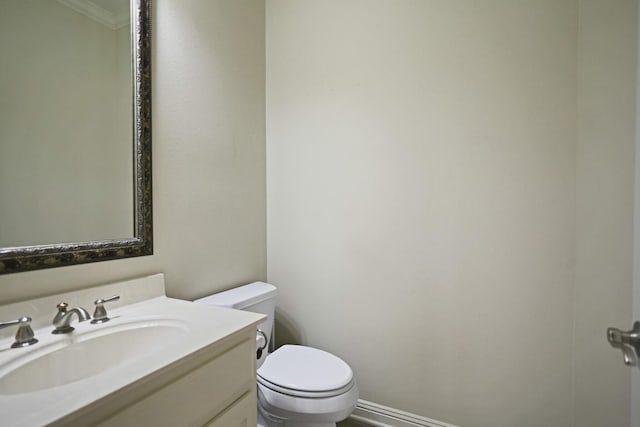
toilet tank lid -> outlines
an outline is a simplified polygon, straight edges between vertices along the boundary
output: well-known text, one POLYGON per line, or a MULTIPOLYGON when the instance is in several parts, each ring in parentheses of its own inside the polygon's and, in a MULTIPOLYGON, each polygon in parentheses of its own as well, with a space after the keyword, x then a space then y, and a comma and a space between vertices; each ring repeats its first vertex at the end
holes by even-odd
POLYGON ((253 283, 242 286, 208 296, 195 300, 195 302, 224 307, 240 309, 273 297, 277 296, 277 288, 270 284, 263 282, 253 282, 253 283))

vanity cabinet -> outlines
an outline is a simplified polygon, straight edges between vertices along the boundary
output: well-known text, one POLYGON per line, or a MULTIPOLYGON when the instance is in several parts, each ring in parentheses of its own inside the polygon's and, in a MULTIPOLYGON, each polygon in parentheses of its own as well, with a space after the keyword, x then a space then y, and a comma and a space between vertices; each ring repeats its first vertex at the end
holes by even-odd
POLYGON ((255 340, 255 328, 246 331, 235 333, 220 343, 204 350, 197 356, 204 360, 199 361, 198 366, 179 375, 172 375, 175 379, 168 383, 158 384, 157 390, 147 391, 147 395, 120 409, 113 408, 115 413, 97 423, 101 427, 119 427, 131 425, 158 426, 201 426, 224 427, 257 425, 256 417, 255 340))
POLYGON ((17 318, 27 312, 32 316, 35 334, 39 341, 35 345, 19 349, 10 349, 14 338, 10 331, 0 336, 0 361, 0 424, 14 427, 51 426, 91 427, 156 426, 178 427, 189 426, 253 426, 257 425, 256 382, 256 327, 266 317, 262 314, 205 305, 166 297, 163 274, 156 275, 0 306, 0 318, 17 318), (120 295, 120 300, 113 303, 109 310, 110 322, 104 323, 76 322, 71 334, 51 334, 51 308, 62 300, 74 307, 90 306, 97 296, 120 295))

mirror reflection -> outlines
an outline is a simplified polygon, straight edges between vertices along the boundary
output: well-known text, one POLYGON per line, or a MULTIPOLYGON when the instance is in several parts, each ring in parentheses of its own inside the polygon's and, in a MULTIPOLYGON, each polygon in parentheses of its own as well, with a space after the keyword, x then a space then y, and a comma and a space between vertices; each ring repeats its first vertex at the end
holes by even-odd
POLYGON ((134 215, 133 124, 130 11, 128 0, 0 0, 0 53, 2 60, 0 71, 0 218, 0 248, 134 238, 134 215))

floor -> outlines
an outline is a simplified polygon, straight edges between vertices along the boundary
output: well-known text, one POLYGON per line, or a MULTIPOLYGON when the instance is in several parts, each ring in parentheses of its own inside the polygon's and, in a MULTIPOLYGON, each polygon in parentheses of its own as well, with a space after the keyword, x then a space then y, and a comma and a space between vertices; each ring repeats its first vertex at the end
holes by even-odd
POLYGON ((347 420, 337 423, 337 427, 362 427, 362 424, 357 423, 353 421, 347 420))

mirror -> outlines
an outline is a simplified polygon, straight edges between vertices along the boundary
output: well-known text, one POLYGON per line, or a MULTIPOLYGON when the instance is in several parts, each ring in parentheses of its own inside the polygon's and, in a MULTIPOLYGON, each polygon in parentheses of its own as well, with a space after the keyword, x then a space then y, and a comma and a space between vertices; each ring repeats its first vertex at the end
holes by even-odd
POLYGON ((150 19, 150 0, 101 0, 1 0, 0 5, 0 53, 4 59, 0 72, 0 143, 0 274, 9 273, 152 254, 150 19))

